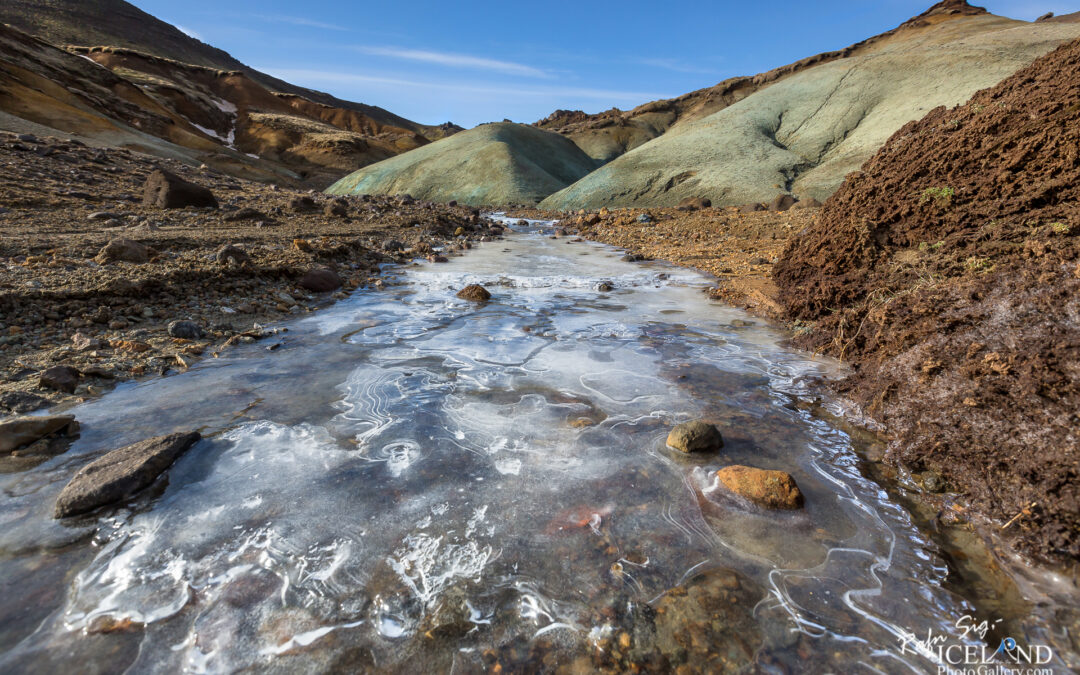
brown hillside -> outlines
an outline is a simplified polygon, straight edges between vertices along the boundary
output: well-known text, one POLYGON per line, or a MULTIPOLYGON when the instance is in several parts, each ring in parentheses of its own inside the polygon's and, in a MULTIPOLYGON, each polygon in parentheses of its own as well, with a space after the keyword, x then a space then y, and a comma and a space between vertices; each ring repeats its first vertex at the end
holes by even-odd
POLYGON ((855 362, 858 371, 842 385, 853 399, 887 426, 891 459, 917 472, 935 472, 990 516, 1006 521, 1021 513, 1011 531, 1023 531, 1025 545, 1038 553, 1080 557, 1080 236, 1080 40, 1061 47, 959 107, 935 109, 923 119, 906 125, 829 199, 818 222, 794 239, 773 272, 785 307, 805 328, 799 343, 855 362))

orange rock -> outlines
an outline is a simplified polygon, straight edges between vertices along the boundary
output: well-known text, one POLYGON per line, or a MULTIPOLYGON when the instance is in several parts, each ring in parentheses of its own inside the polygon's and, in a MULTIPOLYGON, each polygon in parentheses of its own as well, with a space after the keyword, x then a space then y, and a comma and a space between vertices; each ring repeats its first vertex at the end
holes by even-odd
POLYGON ((293 239, 293 245, 294 249, 303 252, 309 253, 313 251, 313 247, 309 241, 302 239, 293 239))
POLYGON ((114 349, 122 351, 126 351, 134 353, 142 353, 150 350, 151 346, 148 344, 140 342, 116 339, 109 341, 109 345, 114 349))
POLYGON ((717 471, 716 475, 720 482, 732 492, 745 498, 764 508, 771 509, 801 509, 804 502, 803 496, 792 476, 784 471, 758 469, 740 465, 732 465, 717 471))

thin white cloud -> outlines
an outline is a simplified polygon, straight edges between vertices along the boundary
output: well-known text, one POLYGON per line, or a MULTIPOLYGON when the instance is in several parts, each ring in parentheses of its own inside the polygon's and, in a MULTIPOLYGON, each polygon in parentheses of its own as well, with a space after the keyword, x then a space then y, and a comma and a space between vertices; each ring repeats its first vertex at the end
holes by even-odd
POLYGON ((289 16, 285 15, 256 15, 256 18, 269 22, 282 23, 305 27, 310 27, 345 32, 350 30, 343 26, 314 20, 302 17, 289 16))
POLYGON ((366 54, 391 58, 437 64, 445 66, 493 71, 528 77, 550 79, 552 75, 542 70, 529 66, 517 63, 461 54, 391 47, 357 46, 356 50, 366 54))
POLYGON ((201 35, 196 32, 178 24, 174 24, 176 28, 186 35, 190 37, 198 40, 202 40, 201 35))
POLYGON ((543 86, 530 86, 474 85, 458 83, 417 81, 398 78, 302 69, 283 69, 260 67, 261 71, 284 80, 311 84, 318 82, 321 86, 362 84, 377 85, 388 85, 435 90, 445 90, 507 96, 557 98, 572 98, 616 102, 636 101, 643 102, 660 99, 672 98, 671 94, 571 87, 543 86))

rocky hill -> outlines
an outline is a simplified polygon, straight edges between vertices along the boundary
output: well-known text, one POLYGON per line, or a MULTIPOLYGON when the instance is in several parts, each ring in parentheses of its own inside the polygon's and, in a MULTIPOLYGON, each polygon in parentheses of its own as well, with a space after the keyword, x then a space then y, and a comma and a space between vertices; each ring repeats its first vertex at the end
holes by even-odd
POLYGON ((0 129, 51 135, 69 135, 91 144, 123 147, 212 167, 241 177, 308 184, 321 189, 354 168, 398 155, 460 130, 455 125, 422 126, 376 107, 341 101, 325 94, 289 85, 245 66, 226 53, 205 44, 119 0, 72 2, 13 0, 0 6, 0 20, 14 24, 0 27, 0 129), (13 25, 34 31, 45 38, 32 36, 13 25))
POLYGON ((769 201, 781 193, 824 200, 898 128, 938 105, 955 105, 982 88, 991 86, 1069 39, 1080 36, 1080 24, 1069 22, 1020 22, 994 16, 961 0, 947 0, 891 32, 839 52, 823 55, 753 78, 739 79, 671 101, 649 104, 630 116, 607 114, 587 120, 564 114, 559 119, 578 120, 560 129, 596 156, 616 152, 623 136, 602 129, 588 129, 618 117, 618 124, 611 127, 627 138, 628 148, 648 135, 641 128, 668 131, 620 156, 577 183, 546 199, 540 207, 557 210, 614 206, 673 206, 686 197, 707 197, 717 206, 769 201))
POLYGON ((326 191, 332 194, 391 194, 406 193, 420 199, 477 205, 534 204, 547 195, 577 180, 595 168, 596 163, 569 140, 556 134, 529 126, 511 123, 496 123, 482 125, 399 156, 361 169, 342 179, 326 191))
POLYGON ((1052 556, 1080 557, 1080 483, 1077 479, 1077 450, 1080 446, 1080 159, 1080 43, 1079 39, 1061 47, 959 107, 938 107, 920 120, 905 125, 827 201, 818 222, 793 240, 773 272, 784 306, 801 327, 799 345, 855 362, 858 370, 843 386, 849 396, 887 426, 890 457, 923 479, 961 492, 985 512, 1021 534, 1030 550, 1052 556))

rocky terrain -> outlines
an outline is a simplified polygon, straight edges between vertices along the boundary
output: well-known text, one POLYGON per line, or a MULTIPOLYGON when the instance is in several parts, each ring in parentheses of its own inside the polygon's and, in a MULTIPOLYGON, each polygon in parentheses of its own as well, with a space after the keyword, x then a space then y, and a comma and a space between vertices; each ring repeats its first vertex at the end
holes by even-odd
POLYGON ((91 148, 73 140, 0 134, 0 414, 24 412, 49 404, 99 394, 118 380, 180 370, 239 341, 251 342, 271 335, 253 326, 308 311, 362 285, 380 288, 379 263, 426 257, 437 262, 469 246, 467 239, 494 235, 472 209, 420 202, 409 198, 336 198, 273 187, 127 151, 91 148), (197 185, 198 189, 150 179, 159 167, 197 185), (161 208, 205 199, 208 194, 220 207, 161 208), (147 204, 146 183, 155 187, 147 204))
POLYGON ((372 106, 341 101, 325 94, 289 85, 250 68, 124 2, 111 0, 89 3, 12 2, 0 8, 0 36, 0 130, 70 136, 92 145, 127 148, 196 165, 204 164, 238 177, 323 188, 352 169, 404 153, 461 129, 453 125, 423 126, 372 106))
POLYGON ((851 361, 857 370, 841 389, 889 430, 889 457, 935 487, 961 493, 1021 537, 1028 550, 1054 557, 1080 557, 1080 483, 1077 479, 1077 452, 1080 447, 1080 238, 1080 41, 1073 41, 956 108, 937 108, 923 119, 906 125, 827 202, 819 220, 791 241, 774 272, 783 305, 799 326, 798 345, 851 361))
POLYGON ((597 164, 569 140, 551 132, 513 123, 496 123, 483 125, 400 156, 359 170, 340 180, 326 191, 331 194, 395 194, 404 192, 423 199, 477 205, 535 204, 552 192, 568 185, 593 170, 597 164))

